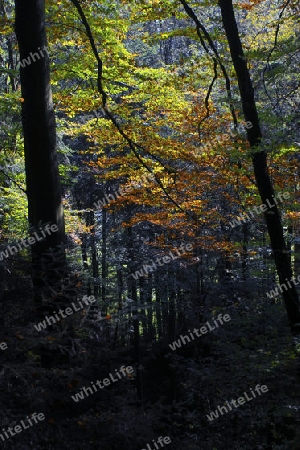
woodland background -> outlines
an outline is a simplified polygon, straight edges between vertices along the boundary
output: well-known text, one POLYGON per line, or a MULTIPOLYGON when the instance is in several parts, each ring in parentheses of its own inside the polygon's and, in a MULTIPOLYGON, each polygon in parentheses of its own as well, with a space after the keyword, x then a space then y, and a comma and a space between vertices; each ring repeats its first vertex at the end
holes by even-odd
MULTIPOLYGON (((209 450, 299 450, 299 337, 291 335, 285 305, 280 296, 270 300, 266 294, 280 282, 264 214, 234 228, 229 225, 238 215, 262 203, 252 165, 255 152, 245 129, 245 110, 221 16, 220 5, 210 0, 187 2, 174 0, 45 1, 37 0, 0 0, 0 251, 30 235, 31 229, 52 220, 60 226, 56 238, 0 260, 0 340, 9 347, 0 353, 0 425, 6 429, 36 411, 45 413, 45 421, 0 444, 5 449, 68 449, 137 450, 161 436, 171 437, 170 449, 209 450), (70 397, 93 381, 102 379, 122 365, 133 365, 136 374, 77 403, 70 397), (267 384, 269 393, 209 423, 205 415, 229 400, 258 385, 267 384), (221 313, 231 315, 231 322, 173 352, 168 344, 221 313), (85 295, 95 295, 96 303, 39 333, 33 325, 85 295), (193 244, 193 251, 135 280, 131 274, 184 244, 193 244), (46 29, 48 56, 20 69, 17 63, 46 42, 42 30, 46 29), (136 187, 99 209, 93 204, 131 184, 136 187), (145 186, 140 180, 151 173, 154 179, 145 186), (51 116, 38 114, 42 103, 51 116), (51 111, 51 88, 56 125, 51 111)), ((300 270, 299 188, 299 6, 297 1, 237 0, 233 7, 251 79, 262 135, 258 145, 266 155, 274 193, 289 192, 291 197, 279 206, 286 248, 282 249, 296 277, 300 270)))

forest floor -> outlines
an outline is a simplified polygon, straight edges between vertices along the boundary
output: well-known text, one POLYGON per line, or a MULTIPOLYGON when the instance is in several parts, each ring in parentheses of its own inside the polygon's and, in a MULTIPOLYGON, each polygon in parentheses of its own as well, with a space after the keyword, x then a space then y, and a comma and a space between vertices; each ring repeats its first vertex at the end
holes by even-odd
POLYGON ((24 450, 66 450, 70 449, 133 450, 164 448, 174 450, 300 450, 300 442, 296 435, 299 427, 300 392, 299 353, 287 325, 286 314, 281 301, 276 302, 264 299, 226 304, 212 300, 206 307, 203 322, 220 314, 230 314, 231 321, 208 334, 202 336, 174 351, 170 349, 165 339, 141 344, 140 366, 135 363, 133 345, 114 345, 90 337, 85 328, 73 335, 49 330, 39 333, 33 328, 32 307, 29 287, 5 293, 1 303, 2 318, 0 342, 6 342, 8 349, 0 350, 1 364, 0 374, 1 418, 0 442, 3 449, 24 450), (80 389, 107 377, 122 365, 134 367, 133 373, 77 402, 72 399, 80 389), (13 428, 34 412, 44 414, 46 419, 13 436, 9 436, 8 428, 13 428), (231 400, 246 394, 252 399, 210 421, 206 416, 231 400), (267 385, 268 391, 252 398, 251 393, 257 385, 267 385), (48 368, 41 359, 41 347, 48 350, 48 368), (159 437, 172 439, 170 444, 155 444, 159 437), (140 396, 137 391, 137 371, 139 371, 140 396))

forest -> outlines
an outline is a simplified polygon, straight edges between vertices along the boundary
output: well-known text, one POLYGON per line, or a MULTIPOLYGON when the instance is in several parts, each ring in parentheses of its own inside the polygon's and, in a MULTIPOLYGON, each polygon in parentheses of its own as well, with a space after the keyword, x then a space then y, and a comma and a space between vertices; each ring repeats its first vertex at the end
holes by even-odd
POLYGON ((300 5, 294 0, 0 0, 0 399, 0 447, 11 450, 249 450, 300 450, 300 117, 299 69, 300 5))

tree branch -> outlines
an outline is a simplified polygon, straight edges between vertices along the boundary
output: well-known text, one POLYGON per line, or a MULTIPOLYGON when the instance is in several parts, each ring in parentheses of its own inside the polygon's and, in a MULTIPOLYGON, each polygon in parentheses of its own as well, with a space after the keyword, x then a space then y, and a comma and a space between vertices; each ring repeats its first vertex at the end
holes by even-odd
POLYGON ((22 188, 23 187, 19 185, 18 182, 17 182, 8 175, 3 168, 0 167, 0 171, 13 183, 25 194, 27 195, 27 191, 22 188))
MULTIPOLYGON (((225 79, 227 95, 228 97, 230 109, 234 124, 235 128, 236 128, 238 124, 236 115, 232 99, 231 90, 231 86, 230 79, 227 73, 227 71, 221 60, 217 49, 212 39, 206 29, 201 23, 192 8, 188 4, 185 0, 179 0, 189 17, 192 19, 196 26, 196 30, 202 45, 207 54, 212 57, 214 61, 214 66, 215 76, 216 78, 216 64, 219 65, 225 79), (209 45, 208 49, 207 45, 204 42, 201 32, 203 32, 205 38, 209 45), (209 51, 210 48, 213 51, 214 57, 209 51)), ((208 100, 212 87, 214 83, 215 78, 209 88, 208 96, 206 101, 208 105, 208 100)))
POLYGON ((78 0, 71 0, 77 10, 83 24, 86 30, 87 35, 91 45, 93 52, 98 64, 98 82, 97 84, 98 90, 102 97, 102 107, 105 113, 107 118, 111 121, 119 133, 124 139, 127 143, 134 154, 140 163, 147 171, 153 175, 157 183, 165 194, 169 201, 185 214, 198 223, 198 219, 195 214, 190 213, 190 212, 183 209, 170 195, 159 179, 155 175, 150 167, 144 162, 142 158, 139 154, 137 150, 139 148, 152 156, 145 148, 140 145, 135 143, 122 129, 113 115, 109 110, 106 104, 107 99, 107 95, 103 88, 102 81, 103 64, 101 59, 98 53, 92 33, 89 25, 83 10, 78 0))

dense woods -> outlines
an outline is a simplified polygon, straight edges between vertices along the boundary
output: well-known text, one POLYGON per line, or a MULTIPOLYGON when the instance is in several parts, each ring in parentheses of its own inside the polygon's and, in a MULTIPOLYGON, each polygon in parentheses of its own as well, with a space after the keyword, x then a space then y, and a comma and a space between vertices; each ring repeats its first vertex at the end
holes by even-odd
POLYGON ((0 388, 2 400, 0 442, 4 449, 25 450, 97 449, 106 450, 156 450, 160 448, 200 450, 299 450, 300 254, 299 201, 300 195, 299 68, 299 4, 295 1, 248 0, 244 1, 128 0, 0 0, 0 321, 0 388))

